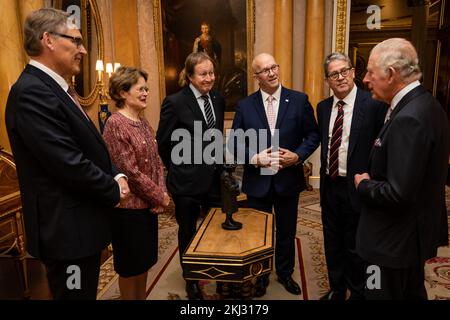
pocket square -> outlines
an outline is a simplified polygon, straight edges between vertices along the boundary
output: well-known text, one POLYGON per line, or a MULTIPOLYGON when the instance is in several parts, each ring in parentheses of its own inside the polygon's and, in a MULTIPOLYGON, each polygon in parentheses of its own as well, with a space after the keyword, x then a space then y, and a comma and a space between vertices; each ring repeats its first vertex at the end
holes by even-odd
POLYGON ((374 147, 381 147, 382 146, 381 139, 379 138, 377 138, 374 143, 374 147))

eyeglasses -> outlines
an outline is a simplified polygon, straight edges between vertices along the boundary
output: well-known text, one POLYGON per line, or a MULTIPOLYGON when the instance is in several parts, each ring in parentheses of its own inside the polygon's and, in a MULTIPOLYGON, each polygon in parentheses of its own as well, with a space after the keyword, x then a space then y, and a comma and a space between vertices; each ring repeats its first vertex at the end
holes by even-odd
POLYGON ((55 32, 48 32, 51 34, 65 38, 71 40, 71 42, 77 46, 77 48, 78 48, 83 45, 83 39, 80 37, 69 36, 69 35, 59 33, 55 32))
POLYGON ((326 77, 334 81, 339 79, 339 75, 340 75, 344 78, 348 76, 353 68, 351 67, 345 69, 338 72, 333 72, 326 77))
POLYGON ((146 93, 150 92, 149 91, 149 88, 147 87, 141 87, 139 88, 138 89, 139 93, 141 93, 141 94, 145 92, 146 93))
POLYGON ((256 75, 263 74, 266 76, 267 76, 271 73, 269 72, 272 71, 274 73, 278 71, 279 67, 279 65, 275 64, 274 65, 270 66, 272 67, 266 68, 258 72, 253 73, 256 75))

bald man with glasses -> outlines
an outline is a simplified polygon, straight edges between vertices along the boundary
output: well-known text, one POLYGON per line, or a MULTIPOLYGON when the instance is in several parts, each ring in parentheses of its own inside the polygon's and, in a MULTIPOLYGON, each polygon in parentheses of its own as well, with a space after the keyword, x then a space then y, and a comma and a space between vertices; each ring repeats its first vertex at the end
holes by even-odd
MULTIPOLYGON (((302 164, 314 151, 318 147, 319 141, 317 125, 312 108, 306 94, 283 87, 279 79, 280 69, 273 56, 263 53, 256 56, 253 61, 252 66, 254 77, 259 82, 260 90, 238 102, 232 128, 236 130, 256 130, 260 133, 267 132, 267 141, 259 141, 258 150, 251 150, 250 144, 246 141, 244 146, 239 146, 239 137, 232 136, 229 141, 236 141, 235 145, 241 150, 245 150, 245 159, 237 159, 245 161, 242 190, 247 195, 249 207, 270 213, 275 212, 276 235, 275 254, 275 264, 277 279, 290 294, 301 295, 301 288, 293 278, 295 263, 295 241, 299 196, 300 192, 306 187, 302 164)), ((269 283, 269 277, 265 275, 256 279, 254 296, 258 297, 263 296, 269 283)), ((239 157, 239 151, 231 149, 235 156, 239 157)))

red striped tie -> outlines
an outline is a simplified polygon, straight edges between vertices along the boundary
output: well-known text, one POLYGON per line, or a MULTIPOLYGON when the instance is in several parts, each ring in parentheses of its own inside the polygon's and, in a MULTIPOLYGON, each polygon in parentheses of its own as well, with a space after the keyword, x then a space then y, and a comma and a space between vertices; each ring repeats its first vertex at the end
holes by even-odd
POLYGON ((339 171, 339 148, 341 144, 342 137, 343 123, 344 112, 343 111, 343 107, 346 103, 340 99, 337 103, 338 110, 336 119, 333 127, 329 153, 329 173, 330 177, 334 179, 334 178, 338 177, 339 171))

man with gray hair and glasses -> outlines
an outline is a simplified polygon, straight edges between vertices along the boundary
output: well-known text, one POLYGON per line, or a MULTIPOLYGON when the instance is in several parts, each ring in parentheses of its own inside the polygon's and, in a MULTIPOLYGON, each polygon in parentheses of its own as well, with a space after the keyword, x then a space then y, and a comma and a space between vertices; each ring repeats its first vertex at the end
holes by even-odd
POLYGON ((368 160, 371 148, 383 124, 387 108, 386 104, 372 100, 370 93, 357 87, 354 82, 355 73, 350 60, 347 56, 341 53, 332 53, 326 57, 324 64, 325 81, 333 91, 333 95, 319 103, 317 107, 317 112, 321 142, 321 151, 320 190, 325 253, 330 289, 326 294, 322 296, 320 300, 345 300, 347 291, 351 292, 349 299, 354 300, 363 298, 365 279, 365 268, 362 260, 355 251, 355 237, 361 209, 361 204, 352 180, 356 173, 367 171, 368 160))
POLYGON ((68 13, 50 7, 32 12, 27 18, 24 25, 24 47, 31 59, 9 93, 6 109, 6 126, 17 168, 23 209, 28 251, 31 255, 42 260, 46 267, 49 286, 54 299, 96 299, 101 252, 110 243, 111 237, 110 221, 113 207, 129 195, 129 190, 125 175, 118 173, 113 166, 105 144, 96 128, 80 105, 74 90, 65 80, 80 72, 81 59, 86 53, 80 32, 70 21, 68 13))
POLYGON ((375 46, 371 52, 364 81, 372 92, 372 97, 390 104, 385 123, 374 144, 370 155, 368 171, 355 175, 355 186, 363 204, 356 240, 357 252, 368 263, 368 279, 365 294, 367 299, 421 300, 427 298, 424 282, 424 262, 435 256, 438 246, 448 244, 448 227, 445 206, 445 183, 447 175, 449 150, 449 129, 447 117, 443 108, 437 101, 419 82, 421 75, 416 50, 409 41, 399 38, 393 38, 384 41, 375 46))

